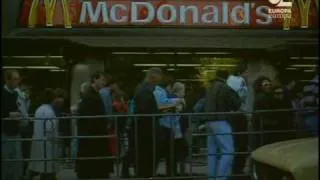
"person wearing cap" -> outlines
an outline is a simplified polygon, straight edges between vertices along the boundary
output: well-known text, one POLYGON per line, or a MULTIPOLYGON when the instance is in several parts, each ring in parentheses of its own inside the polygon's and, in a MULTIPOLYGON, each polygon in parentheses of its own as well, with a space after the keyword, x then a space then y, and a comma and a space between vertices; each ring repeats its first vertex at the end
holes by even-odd
MULTIPOLYGON (((205 117, 208 122, 208 128, 211 135, 207 136, 208 158, 208 168, 209 180, 226 180, 232 171, 233 156, 234 150, 234 141, 232 133, 232 128, 229 122, 230 116, 222 114, 217 115, 209 115, 205 117), (222 154, 219 159, 215 154, 219 152, 222 154), (224 135, 217 135, 222 134, 224 135)), ((227 85, 226 81, 229 75, 228 71, 224 70, 216 70, 216 79, 212 81, 207 89, 206 93, 205 108, 204 107, 205 113, 225 112, 238 111, 241 105, 241 100, 236 92, 231 88, 227 85)))

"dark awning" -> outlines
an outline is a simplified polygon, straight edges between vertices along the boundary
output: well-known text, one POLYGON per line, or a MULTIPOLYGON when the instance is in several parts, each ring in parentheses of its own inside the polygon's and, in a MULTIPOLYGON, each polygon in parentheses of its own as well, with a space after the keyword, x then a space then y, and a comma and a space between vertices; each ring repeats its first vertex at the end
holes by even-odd
POLYGON ((73 42, 84 45, 92 47, 123 48, 141 48, 145 47, 152 48, 194 48, 223 49, 268 49, 277 46, 286 44, 288 40, 293 40, 293 38, 287 39, 280 39, 276 37, 272 38, 264 38, 232 37, 178 37, 174 36, 158 37, 132 37, 126 36, 128 37, 68 37, 67 39, 73 42))
POLYGON ((17 56, 21 55, 26 56, 31 56, 35 55, 39 56, 44 55, 61 55, 61 47, 63 47, 63 45, 67 45, 70 41, 65 39, 50 38, 36 37, 3 37, 2 39, 1 37, 2 48, 1 46, 3 56, 17 56))
POLYGON ((268 50, 279 49, 279 47, 287 47, 290 43, 301 42, 300 45, 306 42, 311 42, 316 46, 318 43, 318 34, 317 30, 308 30, 304 29, 300 30, 291 30, 287 31, 271 29, 267 30, 235 29, 202 29, 146 28, 112 28, 90 29, 65 29, 35 28, 33 29, 25 28, 23 29, 17 29, 11 33, 9 38, 25 40, 52 42, 59 41, 60 45, 63 46, 71 44, 97 48, 151 48, 184 49, 214 49, 219 50, 223 49, 228 50, 232 49, 235 50, 245 49, 250 50, 268 50))

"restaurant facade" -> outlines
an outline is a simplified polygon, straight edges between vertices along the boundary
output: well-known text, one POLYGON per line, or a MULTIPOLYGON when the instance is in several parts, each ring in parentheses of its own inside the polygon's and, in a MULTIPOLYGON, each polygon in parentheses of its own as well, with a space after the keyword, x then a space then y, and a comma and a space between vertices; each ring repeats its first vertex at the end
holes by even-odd
MULTIPOLYGON (((246 60, 249 66, 250 84, 259 75, 263 74, 273 79, 280 72, 276 65, 289 64, 284 68, 289 68, 294 65, 318 60, 318 0, 298 0, 291 2, 279 0, 247 1, 239 0, 217 1, 203 0, 199 1, 187 0, 143 0, 136 1, 128 0, 28 0, 11 0, 2 2, 2 45, 3 58, 7 59, 4 65, 10 67, 20 66, 27 67, 37 57, 44 57, 42 61, 56 63, 55 58, 60 58, 64 62, 57 65, 58 69, 65 72, 65 80, 71 96, 71 103, 76 101, 80 84, 88 78, 90 73, 96 70, 104 70, 108 72, 121 74, 130 80, 138 67, 158 66, 173 70, 185 67, 195 67, 204 65, 197 59, 237 59, 246 60)), ((228 62, 213 65, 219 67, 228 66, 228 62)), ((181 76, 185 76, 186 70, 182 70, 181 76)))

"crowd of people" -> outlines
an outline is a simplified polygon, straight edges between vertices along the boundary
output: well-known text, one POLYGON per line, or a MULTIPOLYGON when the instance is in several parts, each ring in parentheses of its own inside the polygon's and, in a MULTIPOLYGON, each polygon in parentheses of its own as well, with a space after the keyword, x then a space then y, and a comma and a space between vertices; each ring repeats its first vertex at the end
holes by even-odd
MULTIPOLYGON (((85 118, 73 118, 76 122, 76 130, 73 135, 76 136, 76 152, 75 171, 79 179, 109 178, 114 168, 114 163, 121 161, 122 167, 121 174, 123 178, 130 177, 129 168, 134 166, 136 178, 146 178, 155 176, 161 159, 165 160, 167 176, 188 175, 185 169, 186 161, 190 155, 192 132, 190 117, 184 116, 183 113, 204 113, 227 112, 214 115, 191 116, 192 121, 196 119, 199 129, 205 128, 210 134, 207 138, 208 160, 208 179, 225 180, 233 173, 237 174, 248 171, 250 160, 248 156, 237 156, 234 152, 247 152, 249 147, 248 135, 232 135, 238 131, 248 131, 248 121, 253 118, 252 128, 258 131, 289 130, 296 128, 305 129, 313 136, 317 136, 318 116, 315 112, 302 111, 301 108, 318 106, 318 76, 314 78, 312 82, 303 88, 299 88, 293 81, 286 86, 273 85, 272 80, 264 76, 258 77, 253 84, 254 101, 252 106, 249 101, 250 92, 248 84, 248 70, 246 65, 240 64, 231 76, 227 70, 217 70, 215 77, 205 91, 192 108, 186 108, 188 103, 185 98, 186 88, 184 83, 175 81, 173 77, 165 73, 159 68, 151 68, 147 71, 145 79, 137 86, 134 96, 130 98, 113 77, 102 72, 97 72, 91 75, 90 81, 81 83, 79 101, 71 107, 71 114, 85 118), (124 142, 121 137, 128 137, 127 150, 124 155, 120 155, 124 148, 124 142), (271 110, 264 113, 255 113, 252 117, 249 109, 260 110, 271 110), (274 111, 278 109, 293 109, 297 111, 274 111), (142 114, 157 114, 157 116, 139 116, 142 114), (113 116, 130 114, 138 116, 113 116), (117 160, 109 157, 118 156, 117 160)), ((65 91, 61 89, 45 89, 41 96, 41 102, 31 118, 29 110, 30 100, 21 85, 19 72, 14 70, 5 71, 5 84, 2 91, 1 105, 2 129, 2 180, 19 180, 23 177, 31 180, 39 174, 41 180, 54 180, 60 167, 54 159, 61 157, 61 146, 65 147, 65 142, 58 138, 66 134, 61 132, 61 123, 71 119, 59 118, 67 97, 65 91), (3 160, 24 158, 39 159, 48 159, 44 161, 40 160, 20 162, 13 161, 5 162, 3 160), (25 141, 21 144, 20 138, 33 138, 33 141, 25 141)), ((270 133, 254 135, 254 148, 274 142, 300 137, 293 133, 270 133)))

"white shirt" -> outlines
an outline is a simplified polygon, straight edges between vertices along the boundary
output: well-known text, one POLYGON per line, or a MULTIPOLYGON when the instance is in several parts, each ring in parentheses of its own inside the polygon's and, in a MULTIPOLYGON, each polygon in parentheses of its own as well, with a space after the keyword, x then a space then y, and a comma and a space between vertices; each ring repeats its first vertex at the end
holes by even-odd
POLYGON ((59 164, 53 159, 59 158, 59 145, 57 137, 58 137, 58 121, 51 105, 43 104, 36 110, 34 118, 38 120, 34 122, 34 127, 33 138, 45 138, 47 141, 32 141, 31 146, 30 159, 49 159, 51 160, 46 162, 42 161, 30 161, 28 169, 33 171, 42 173, 45 172, 50 173, 54 173, 59 171, 59 164))
POLYGON ((239 109, 246 111, 248 110, 247 103, 248 105, 248 89, 247 84, 244 78, 240 76, 238 76, 230 75, 227 80, 227 85, 233 89, 239 96, 242 102, 241 108, 239 109))
POLYGON ((16 103, 18 108, 19 113, 20 112, 23 119, 20 122, 20 126, 25 127, 29 124, 28 116, 28 112, 30 104, 30 100, 29 102, 25 97, 24 93, 20 88, 16 88, 13 90, 9 89, 7 85, 4 86, 4 87, 7 91, 12 93, 15 92, 18 94, 16 103))
POLYGON ((16 88, 15 91, 16 91, 18 95, 17 102, 18 108, 23 118, 26 118, 21 121, 22 125, 21 123, 22 126, 27 126, 29 123, 28 117, 28 112, 30 104, 29 100, 26 99, 25 94, 20 88, 16 88))

